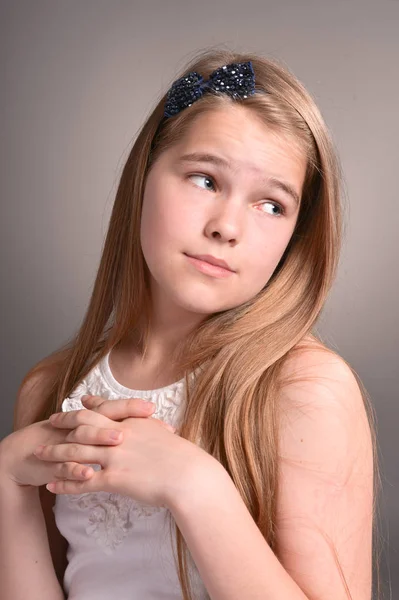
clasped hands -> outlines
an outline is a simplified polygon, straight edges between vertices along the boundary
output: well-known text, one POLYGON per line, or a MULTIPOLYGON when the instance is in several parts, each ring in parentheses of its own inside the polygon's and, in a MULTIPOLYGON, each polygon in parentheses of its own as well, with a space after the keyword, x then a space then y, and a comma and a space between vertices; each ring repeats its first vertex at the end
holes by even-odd
POLYGON ((82 403, 86 409, 54 414, 48 419, 54 428, 70 430, 63 443, 41 446, 33 454, 42 461, 53 461, 58 463, 56 474, 57 479, 47 485, 47 489, 56 494, 77 494, 96 491, 107 491, 129 496, 140 502, 156 506, 168 506, 176 494, 182 493, 188 484, 195 465, 213 458, 196 445, 174 433, 174 428, 158 419, 149 417, 154 412, 155 404, 134 399, 107 400, 95 396, 82 397, 82 403), (103 468, 97 472, 89 464, 99 464, 103 468))

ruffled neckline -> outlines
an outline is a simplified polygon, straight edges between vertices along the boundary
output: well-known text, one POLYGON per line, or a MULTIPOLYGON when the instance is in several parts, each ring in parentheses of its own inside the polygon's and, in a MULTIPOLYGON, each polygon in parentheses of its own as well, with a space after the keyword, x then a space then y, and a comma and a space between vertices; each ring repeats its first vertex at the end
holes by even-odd
POLYGON ((137 390, 125 386, 116 380, 111 370, 109 362, 110 350, 99 362, 99 368, 104 379, 110 388, 114 390, 118 394, 146 398, 155 395, 165 394, 169 392, 174 392, 178 389, 183 387, 185 383, 185 379, 184 377, 180 380, 166 386, 149 390, 137 390))

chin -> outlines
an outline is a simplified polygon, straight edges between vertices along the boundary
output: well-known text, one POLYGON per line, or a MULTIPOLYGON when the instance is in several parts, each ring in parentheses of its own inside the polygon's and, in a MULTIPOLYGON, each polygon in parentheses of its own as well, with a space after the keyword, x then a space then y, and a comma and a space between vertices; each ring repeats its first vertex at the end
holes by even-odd
POLYGON ((220 304, 210 301, 200 301, 198 298, 191 300, 187 298, 176 298, 176 305, 182 309, 188 312, 200 315, 207 316, 220 311, 225 310, 225 307, 221 307, 220 304))
POLYGON ((233 303, 231 301, 222 301, 221 299, 213 298, 204 294, 202 296, 198 293, 194 294, 178 294, 175 298, 175 303, 183 309, 189 312, 203 315, 205 316, 231 309, 239 305, 239 302, 233 303))
POLYGON ((158 272, 152 273, 152 278, 155 284, 154 292, 158 295, 159 299, 163 296, 168 304, 190 313, 206 316, 234 308, 247 301, 247 297, 233 297, 231 286, 223 285, 216 289, 211 278, 209 281, 203 280, 194 281, 187 278, 184 284, 179 273, 170 273, 166 276, 166 268, 164 271, 157 269, 158 272), (181 283, 177 285, 176 284, 180 279, 181 283))

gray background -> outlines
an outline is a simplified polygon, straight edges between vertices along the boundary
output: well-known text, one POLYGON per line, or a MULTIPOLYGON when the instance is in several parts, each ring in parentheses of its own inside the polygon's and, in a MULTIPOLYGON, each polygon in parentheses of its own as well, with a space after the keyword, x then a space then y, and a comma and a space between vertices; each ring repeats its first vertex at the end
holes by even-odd
POLYGON ((157 98, 194 51, 215 43, 265 53, 282 59, 310 89, 329 124, 343 164, 348 202, 346 239, 339 274, 320 323, 320 333, 358 372, 374 402, 377 417, 384 493, 381 502, 384 555, 382 561, 383 578, 387 583, 391 569, 392 596, 398 587, 398 539, 399 535, 397 450, 398 404, 397 382, 399 335, 398 298, 399 284, 397 233, 399 226, 398 184, 399 96, 399 1, 324 0, 236 1, 219 0, 147 2, 90 0, 2 1, 1 6, 1 157, 1 190, 2 378, 2 417, 0 438, 11 431, 13 403, 20 380, 30 367, 65 341, 78 328, 89 298, 120 172, 135 134, 157 98))

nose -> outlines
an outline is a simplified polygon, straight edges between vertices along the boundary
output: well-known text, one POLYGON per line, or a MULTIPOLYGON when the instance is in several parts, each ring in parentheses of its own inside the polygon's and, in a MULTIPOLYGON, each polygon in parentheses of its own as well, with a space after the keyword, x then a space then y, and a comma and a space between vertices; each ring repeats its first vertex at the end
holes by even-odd
POLYGON ((230 198, 220 202, 209 217, 205 227, 205 235, 211 239, 218 239, 222 242, 227 242, 234 247, 241 238, 244 225, 244 218, 243 209, 238 199, 230 198))

